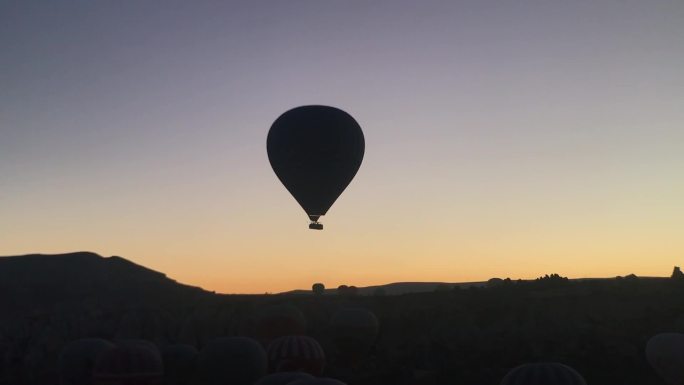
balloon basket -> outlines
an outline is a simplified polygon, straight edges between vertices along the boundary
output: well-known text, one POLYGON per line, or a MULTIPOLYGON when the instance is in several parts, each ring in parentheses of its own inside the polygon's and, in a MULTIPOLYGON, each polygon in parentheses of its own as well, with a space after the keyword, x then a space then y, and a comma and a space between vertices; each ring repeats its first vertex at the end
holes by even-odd
POLYGON ((313 222, 309 224, 309 229, 316 230, 323 230, 323 223, 313 222))

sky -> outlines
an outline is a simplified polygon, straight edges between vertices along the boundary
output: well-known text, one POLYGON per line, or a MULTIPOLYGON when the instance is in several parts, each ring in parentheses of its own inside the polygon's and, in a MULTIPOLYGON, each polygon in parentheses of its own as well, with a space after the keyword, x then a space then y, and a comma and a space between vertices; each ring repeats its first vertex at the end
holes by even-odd
POLYGON ((362 286, 402 281, 468 282, 498 277, 532 278, 552 272, 571 277, 609 277, 619 275, 665 276, 684 261, 684 4, 681 0, 330 1, 0 0, 0 255, 92 251, 105 256, 118 255, 164 273, 177 281, 224 293, 263 293, 310 287, 313 282, 362 286), (366 151, 362 166, 352 182, 323 219, 325 231, 308 231, 308 217, 274 175, 266 153, 266 135, 275 118, 293 107, 310 104, 333 105, 351 114, 365 131, 366 151))

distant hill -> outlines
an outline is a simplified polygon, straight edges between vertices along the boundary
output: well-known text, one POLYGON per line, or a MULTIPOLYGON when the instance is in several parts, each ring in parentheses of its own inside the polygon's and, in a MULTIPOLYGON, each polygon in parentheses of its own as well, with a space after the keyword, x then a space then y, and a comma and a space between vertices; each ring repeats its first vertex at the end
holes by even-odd
MULTIPOLYGON (((359 295, 374 295, 380 288, 387 295, 398 295, 416 293, 421 293, 437 291, 441 288, 450 288, 458 287, 464 289, 471 287, 483 287, 488 285, 488 281, 478 281, 475 282, 401 282, 357 288, 359 295)), ((617 278, 624 278, 622 277, 612 277, 610 278, 583 278, 569 279, 573 282, 598 282, 613 281, 617 278)), ((301 289, 278 293, 282 295, 298 295, 311 294, 311 290, 301 289)), ((662 277, 637 277, 642 280, 663 280, 668 278, 662 277)), ((337 294, 337 287, 333 288, 326 288, 325 294, 337 294)))
MULTIPOLYGON (((474 286, 485 286, 488 282, 473 282, 457 283, 435 282, 398 282, 383 285, 379 285, 364 287, 358 287, 358 293, 361 295, 371 295, 375 294, 377 290, 382 289, 386 295, 397 295, 413 293, 431 292, 436 290, 441 287, 447 287, 452 288, 457 286, 462 288, 466 288, 474 286)), ((312 290, 293 290, 279 294, 287 295, 291 294, 295 295, 300 294, 310 294, 312 290)), ((338 288, 327 288, 326 293, 332 294, 336 292, 338 288)))
POLYGON ((171 299, 175 297, 205 293, 202 289, 178 283, 159 272, 149 269, 117 256, 106 258, 92 252, 77 252, 73 253, 49 255, 37 254, 0 257, 0 290, 3 294, 0 298, 2 305, 43 304, 68 301, 81 301, 86 299, 112 302, 118 300, 147 301, 171 299))
MULTIPOLYGON (((76 252, 55 255, 37 254, 0 257, 0 301, 0 305, 15 304, 41 304, 68 301, 81 301, 85 299, 93 301, 111 302, 116 300, 146 303, 158 301, 172 301, 181 297, 201 295, 210 296, 214 294, 192 286, 181 284, 169 278, 164 274, 134 263, 119 256, 104 257, 91 252, 76 252)), ((487 281, 478 282, 400 282, 358 288, 358 295, 373 295, 380 289, 387 295, 395 295, 431 292, 444 288, 458 287, 462 288, 487 286, 487 281)), ((294 295, 311 294, 311 289, 286 291, 280 295, 294 295)), ((589 278, 587 279, 574 279, 571 281, 597 281, 616 278, 589 278)), ((337 287, 325 289, 327 294, 336 294, 337 287)))

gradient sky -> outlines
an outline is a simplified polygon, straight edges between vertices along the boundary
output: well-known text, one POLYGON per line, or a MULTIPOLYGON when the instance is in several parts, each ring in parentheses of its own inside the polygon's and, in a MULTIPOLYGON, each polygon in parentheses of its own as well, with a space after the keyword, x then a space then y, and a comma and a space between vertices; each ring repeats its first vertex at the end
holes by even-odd
POLYGON ((178 281, 221 292, 260 293, 310 287, 313 282, 362 286, 399 281, 477 281, 494 277, 531 278, 554 271, 570 277, 604 277, 628 274, 665 276, 684 259, 684 4, 681 0, 471 1, 251 1, 88 0, 40 1, 0 0, 0 255, 90 250, 106 256, 119 255, 165 273, 178 281), (323 219, 324 232, 308 231, 306 215, 273 174, 264 148, 270 124, 285 110, 304 104, 325 104, 345 109, 362 125, 366 139, 366 157, 354 181, 323 219))

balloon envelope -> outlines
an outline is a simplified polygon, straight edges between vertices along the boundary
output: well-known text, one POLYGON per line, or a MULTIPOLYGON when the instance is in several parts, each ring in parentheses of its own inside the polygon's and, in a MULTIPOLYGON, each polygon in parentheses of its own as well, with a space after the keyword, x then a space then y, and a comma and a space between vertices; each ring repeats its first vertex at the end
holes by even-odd
POLYGON ((204 385, 251 385, 267 373, 267 359, 265 351, 257 341, 244 337, 221 337, 213 340, 201 350, 198 356, 197 363, 197 369, 204 385))
POLYGON ((254 385, 286 385, 291 383, 297 380, 304 379, 313 379, 314 377, 307 373, 299 372, 282 372, 278 373, 274 373, 263 377, 254 385))
POLYGON ((198 353, 194 346, 183 344, 166 345, 161 351, 164 367, 164 381, 165 385, 185 385, 190 384, 194 377, 195 371, 196 360, 198 353))
POLYGON ((105 351, 114 348, 115 345, 108 341, 96 338, 82 339, 71 342, 64 347, 60 354, 58 363, 60 376, 61 385, 91 385, 93 381, 92 376, 93 368, 99 355, 105 351))
POLYGON ((345 383, 335 379, 329 378, 315 378, 311 379, 302 379, 287 384, 289 385, 346 385, 345 383))
POLYGON ((337 311, 333 316, 330 322, 333 341, 337 349, 338 357, 345 361, 353 362, 362 359, 370 350, 375 342, 379 329, 379 322, 376 316, 368 310, 360 308, 346 308, 337 311))
POLYGON ((323 349, 317 341, 312 337, 301 335, 295 336, 286 336, 275 339, 268 345, 267 354, 269 361, 269 368, 271 372, 280 372, 301 371, 317 376, 322 374, 325 363, 325 354, 323 349))
POLYGON ((94 384, 99 385, 161 385, 163 381, 163 363, 158 350, 142 343, 135 343, 134 342, 121 344, 100 354, 96 362, 93 372, 94 384))
POLYGON ((266 346, 272 340, 283 336, 294 335, 302 335, 306 333, 307 322, 305 317, 301 311, 295 306, 288 304, 279 304, 277 305, 270 305, 263 308, 258 313, 253 326, 257 339, 266 346))
POLYGON ((684 383, 684 334, 678 333, 663 333, 650 338, 646 346, 646 357, 649 363, 662 379, 668 384, 675 384, 679 385, 684 383))
POLYGON ((334 107, 315 105, 297 107, 285 112, 271 125, 267 140, 267 150, 270 163, 277 176, 305 211, 312 221, 316 222, 320 216, 324 215, 352 180, 361 165, 365 149, 364 135, 358 123, 347 113, 334 107))
POLYGON ((524 364, 510 370, 502 380, 500 385, 587 385, 584 379, 579 373, 569 366, 559 363, 531 363, 524 364))

